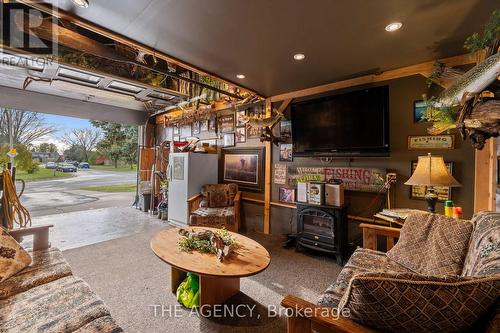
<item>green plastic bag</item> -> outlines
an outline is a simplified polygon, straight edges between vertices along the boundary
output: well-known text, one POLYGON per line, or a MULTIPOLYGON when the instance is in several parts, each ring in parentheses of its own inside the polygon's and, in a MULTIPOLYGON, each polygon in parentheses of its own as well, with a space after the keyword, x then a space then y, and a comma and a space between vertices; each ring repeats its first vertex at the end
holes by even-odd
POLYGON ((176 293, 177 299, 182 305, 189 309, 199 307, 200 300, 199 297, 199 280, 197 275, 188 272, 186 279, 181 283, 177 289, 176 293))

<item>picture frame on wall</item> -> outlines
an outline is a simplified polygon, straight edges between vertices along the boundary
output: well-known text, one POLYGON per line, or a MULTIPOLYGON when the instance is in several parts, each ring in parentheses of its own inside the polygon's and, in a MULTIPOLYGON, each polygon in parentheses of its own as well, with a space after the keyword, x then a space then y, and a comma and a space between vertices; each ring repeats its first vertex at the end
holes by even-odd
POLYGON ((455 135, 452 134, 448 135, 408 135, 408 150, 428 150, 432 149, 439 150, 450 150, 455 149, 455 135))
POLYGON ((245 143, 246 141, 246 127, 237 127, 235 131, 236 141, 236 143, 245 143))
POLYGON ((262 135, 262 128, 247 126, 247 139, 260 139, 261 135, 262 135))
POLYGON ((285 203, 295 203, 295 189, 293 188, 280 187, 279 190, 279 201, 285 203))
POLYGON ((235 146, 235 133, 224 133, 223 136, 223 147, 231 147, 235 146))
POLYGON ((196 121, 192 123, 192 134, 193 136, 196 135, 200 134, 200 122, 196 121))
MULTIPOLYGON (((425 200, 425 195, 427 188, 426 186, 416 185, 412 185, 410 188, 410 199, 421 200, 425 200)), ((438 201, 441 202, 452 199, 452 187, 435 186, 434 188, 436 193, 438 196, 438 201)), ((454 162, 445 162, 446 167, 447 167, 450 174, 453 175, 453 170, 454 162)), ((411 165, 410 174, 412 174, 415 170, 417 165, 417 161, 411 161, 411 165)))
POLYGON ((234 132, 235 126, 234 112, 233 114, 222 115, 218 117, 218 128, 220 133, 227 133, 234 132))
POLYGON ((236 127, 241 127, 246 125, 245 120, 246 111, 244 110, 240 111, 238 111, 234 114, 236 114, 236 127))
POLYGON ((284 143, 280 143, 279 149, 280 147, 279 156, 279 160, 285 162, 289 162, 293 161, 293 151, 292 144, 284 143))
POLYGON ((290 120, 282 120, 280 123, 280 137, 286 139, 291 138, 292 134, 292 124, 290 120))
POLYGON ((180 135, 180 129, 179 124, 178 126, 177 124, 173 126, 173 133, 174 137, 176 135, 180 135))
POLYGON ((243 148, 235 148, 229 149, 223 148, 221 151, 222 168, 220 178, 225 183, 235 183, 242 189, 257 192, 262 192, 264 188, 264 182, 265 148, 257 147, 247 147, 243 148))
POLYGON ((208 132, 209 127, 208 122, 210 121, 206 120, 205 120, 200 122, 200 132, 208 132))
POLYGON ((180 136, 184 138, 189 137, 192 135, 192 128, 190 124, 186 125, 182 125, 180 129, 180 136))
POLYGON ((217 118, 215 117, 208 119, 208 131, 211 132, 215 132, 216 130, 217 122, 217 118))
POLYGON ((416 100, 418 101, 414 101, 414 106, 413 110, 414 116, 414 123, 423 123, 428 122, 426 118, 425 119, 425 114, 427 107, 427 103, 423 100, 416 100))

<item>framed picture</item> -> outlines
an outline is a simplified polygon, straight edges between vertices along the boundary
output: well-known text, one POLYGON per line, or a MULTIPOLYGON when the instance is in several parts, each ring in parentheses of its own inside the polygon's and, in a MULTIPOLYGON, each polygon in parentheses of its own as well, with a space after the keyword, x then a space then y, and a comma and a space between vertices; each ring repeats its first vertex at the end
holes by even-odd
POLYGON ((279 190, 279 201, 285 203, 294 203, 295 201, 295 190, 294 188, 290 188, 280 187, 279 190))
POLYGON ((244 110, 242 111, 237 111, 236 114, 236 127, 246 126, 245 125, 245 117, 246 111, 244 110))
POLYGON ((423 123, 428 121, 425 118, 425 112, 427 108, 425 101, 421 100, 417 100, 419 101, 414 101, 414 122, 417 123, 423 123))
POLYGON ((174 125, 173 128, 173 133, 174 137, 176 135, 180 135, 180 129, 179 125, 174 125))
POLYGON ((441 149, 455 149, 455 137, 452 133, 452 135, 424 135, 408 136, 408 150, 418 150, 441 149))
POLYGON ((245 143, 246 141, 246 127, 237 127, 235 131, 236 141, 238 143, 245 143))
POLYGON ((215 117, 208 119, 208 131, 211 132, 215 132, 216 130, 217 121, 216 117, 215 117))
POLYGON ((207 132, 209 127, 208 122, 210 121, 205 120, 200 122, 200 132, 207 132))
POLYGON ((192 123, 192 135, 196 135, 200 134, 200 122, 196 121, 192 123))
POLYGON ((280 143, 280 149, 279 160, 282 161, 289 162, 293 161, 292 144, 288 144, 280 143))
POLYGON ((235 146, 235 133, 224 133, 223 136, 223 147, 231 147, 235 146))
POLYGON ((280 134, 281 138, 291 138, 292 132, 292 125, 290 120, 282 120, 280 123, 280 134))
POLYGON ((168 141, 171 141, 173 139, 174 133, 174 127, 166 127, 164 130, 164 139, 168 141))
POLYGON ((180 131, 180 136, 184 138, 189 137, 192 135, 192 129, 190 123, 189 125, 185 125, 181 126, 180 131))
POLYGON ((242 189, 253 191, 262 192, 264 188, 264 170, 265 148, 244 148, 222 149, 221 154, 221 158, 223 163, 223 167, 221 171, 221 178, 224 183, 236 183, 242 189))
POLYGON ((222 115, 218 117, 218 128, 220 133, 225 133, 234 132, 234 127, 235 129, 234 122, 234 114, 229 114, 227 115, 222 115))
POLYGON ((208 144, 208 145, 213 147, 217 147, 217 139, 206 139, 204 140, 200 140, 200 143, 204 144, 208 144))
POLYGON ((262 133, 262 129, 260 128, 253 127, 251 126, 247 126, 247 138, 250 139, 260 139, 262 133))
MULTIPOLYGON (((425 200, 425 195, 427 188, 426 186, 412 185, 410 188, 410 199, 425 200)), ((443 202, 447 200, 451 200, 451 187, 444 187, 436 186, 434 188, 438 197, 438 201, 443 202)), ((453 171, 453 162, 445 162, 446 167, 447 167, 450 174, 452 175, 453 171)), ((417 161, 411 161, 411 175, 415 170, 417 165, 417 161)))
POLYGON ((274 167, 274 183, 277 184, 282 185, 286 185, 287 181, 287 165, 285 164, 276 163, 274 167))

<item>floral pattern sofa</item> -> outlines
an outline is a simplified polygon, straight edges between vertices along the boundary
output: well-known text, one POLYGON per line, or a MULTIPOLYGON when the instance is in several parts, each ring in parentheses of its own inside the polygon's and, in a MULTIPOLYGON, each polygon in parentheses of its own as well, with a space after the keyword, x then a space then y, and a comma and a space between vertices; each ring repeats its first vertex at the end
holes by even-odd
MULTIPOLYGON (((13 276, 0 283, 0 332, 44 332, 113 333, 124 332, 113 319, 104 303, 91 289, 88 284, 73 275, 71 268, 58 248, 44 248, 29 252, 31 256, 31 264, 13 276)), ((42 231, 47 234, 43 237, 48 240, 48 228, 38 228, 38 232, 42 231)), ((10 235, 20 240, 13 231, 10 235)), ((26 234, 26 229, 21 231, 26 234)), ((40 235, 35 233, 35 237, 40 235)))

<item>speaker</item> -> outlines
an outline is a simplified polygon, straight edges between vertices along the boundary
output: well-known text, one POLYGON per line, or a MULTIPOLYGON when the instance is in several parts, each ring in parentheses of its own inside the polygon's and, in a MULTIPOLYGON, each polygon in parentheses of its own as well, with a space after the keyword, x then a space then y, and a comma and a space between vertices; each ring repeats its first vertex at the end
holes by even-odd
POLYGON ((342 206, 344 203, 344 185, 342 184, 326 184, 325 187, 325 201, 326 205, 331 206, 342 206))

